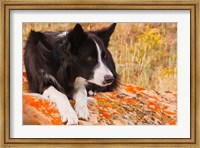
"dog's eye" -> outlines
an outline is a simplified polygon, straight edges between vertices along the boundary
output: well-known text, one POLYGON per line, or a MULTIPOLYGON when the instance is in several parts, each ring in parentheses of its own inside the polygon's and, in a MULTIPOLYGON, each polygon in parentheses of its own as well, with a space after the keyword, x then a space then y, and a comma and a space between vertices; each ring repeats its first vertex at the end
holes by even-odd
POLYGON ((89 62, 93 61, 95 59, 93 57, 89 56, 89 58, 88 56, 86 60, 89 62))

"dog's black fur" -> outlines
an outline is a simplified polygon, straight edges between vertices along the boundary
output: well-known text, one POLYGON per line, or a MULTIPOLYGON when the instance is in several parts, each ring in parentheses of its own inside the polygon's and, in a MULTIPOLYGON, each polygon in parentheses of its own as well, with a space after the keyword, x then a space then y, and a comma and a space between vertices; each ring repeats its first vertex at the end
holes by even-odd
POLYGON ((98 43, 102 51, 102 58, 103 62, 110 70, 114 76, 114 80, 111 85, 101 87, 94 84, 90 83, 86 86, 87 90, 90 90, 98 92, 103 91, 111 91, 117 87, 118 83, 118 76, 116 72, 115 65, 111 54, 107 48, 109 43, 110 37, 114 30, 116 24, 112 24, 110 27, 97 31, 88 32, 84 32, 81 25, 77 24, 75 27, 63 36, 59 36, 60 32, 36 32, 32 30, 29 35, 25 48, 24 61, 28 79, 29 89, 33 92, 42 94, 49 86, 53 86, 59 91, 65 94, 70 98, 72 98, 74 87, 74 82, 76 78, 80 76, 88 80, 93 76, 93 70, 97 61, 97 54, 95 49, 95 45, 92 39, 95 39, 98 43))

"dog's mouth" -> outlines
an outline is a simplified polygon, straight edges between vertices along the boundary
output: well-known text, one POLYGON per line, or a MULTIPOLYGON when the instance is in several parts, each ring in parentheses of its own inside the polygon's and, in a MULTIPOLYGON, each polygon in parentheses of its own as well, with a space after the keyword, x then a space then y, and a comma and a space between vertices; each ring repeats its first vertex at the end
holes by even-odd
POLYGON ((94 81, 90 80, 88 80, 89 83, 94 84, 100 87, 103 87, 111 85, 113 82, 112 80, 112 82, 108 82, 104 81, 100 84, 101 83, 95 83, 94 81))

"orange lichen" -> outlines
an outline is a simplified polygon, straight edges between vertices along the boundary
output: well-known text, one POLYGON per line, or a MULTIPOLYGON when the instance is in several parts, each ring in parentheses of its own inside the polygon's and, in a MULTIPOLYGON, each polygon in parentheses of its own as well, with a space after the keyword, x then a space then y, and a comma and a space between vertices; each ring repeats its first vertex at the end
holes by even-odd
POLYGON ((169 111, 165 111, 166 114, 172 115, 176 115, 176 111, 172 112, 169 111))
POLYGON ((149 101, 147 101, 147 106, 148 108, 157 112, 160 112, 160 108, 161 110, 160 106, 153 102, 149 101))
POLYGON ((170 125, 176 125, 176 121, 174 120, 172 120, 168 122, 170 125))
POLYGON ((28 86, 28 82, 23 82, 23 90, 26 91, 29 89, 28 86))
POLYGON ((136 92, 133 86, 131 85, 126 86, 124 89, 126 92, 132 93, 135 93, 136 92))
POLYGON ((161 102, 163 100, 159 100, 157 96, 148 94, 142 91, 141 90, 141 94, 142 94, 149 97, 150 98, 155 99, 157 101, 161 102))
MULTIPOLYGON (((50 106, 53 104, 50 101, 44 100, 40 98, 35 97, 27 95, 24 95, 23 98, 23 105, 26 106, 24 105, 29 105, 33 107, 37 110, 39 111, 46 116, 51 120, 52 124, 57 125, 62 124, 61 118, 59 113, 57 109, 57 108, 50 106)), ((24 113, 27 111, 23 110, 24 113)))
POLYGON ((102 107, 109 108, 113 108, 114 104, 106 104, 102 107))
POLYGON ((96 98, 98 102, 103 102, 101 103, 106 102, 107 102, 106 98, 95 96, 93 97, 96 98))
POLYGON ((107 119, 109 120, 111 117, 107 112, 102 109, 99 109, 99 113, 107 119))
POLYGON ((177 94, 176 93, 172 93, 173 96, 176 97, 177 97, 177 94))
POLYGON ((139 86, 135 86, 135 89, 138 91, 145 90, 145 88, 139 86))
POLYGON ((137 104, 136 103, 132 98, 127 98, 124 100, 133 105, 137 104))

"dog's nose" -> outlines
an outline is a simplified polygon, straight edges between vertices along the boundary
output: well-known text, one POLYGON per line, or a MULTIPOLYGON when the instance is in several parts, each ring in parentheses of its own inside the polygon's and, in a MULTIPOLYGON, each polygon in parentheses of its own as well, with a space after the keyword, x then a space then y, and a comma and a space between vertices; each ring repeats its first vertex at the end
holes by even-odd
POLYGON ((105 75, 104 77, 104 81, 107 83, 112 83, 114 79, 115 78, 111 75, 105 75))

